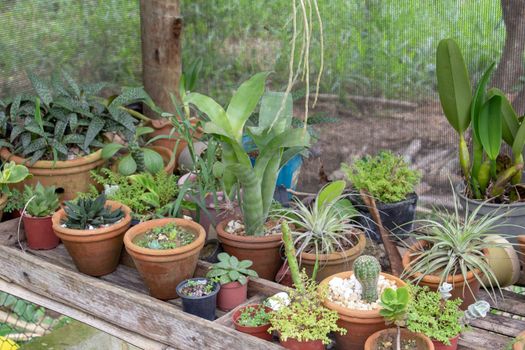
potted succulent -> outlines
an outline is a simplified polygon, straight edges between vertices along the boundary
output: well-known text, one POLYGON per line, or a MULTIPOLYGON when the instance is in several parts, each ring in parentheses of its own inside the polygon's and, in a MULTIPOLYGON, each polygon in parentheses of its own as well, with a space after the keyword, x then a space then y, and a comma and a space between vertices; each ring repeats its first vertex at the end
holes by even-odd
POLYGON ((353 270, 339 273, 331 276, 322 281, 320 286, 329 290, 323 303, 326 307, 337 312, 339 316, 338 325, 348 331, 346 335, 336 335, 336 349, 363 348, 368 337, 374 333, 387 327, 383 317, 380 313, 379 297, 386 288, 396 289, 405 285, 403 281, 396 277, 382 272, 378 261, 374 256, 362 255, 354 261, 353 270))
POLYGON ((407 310, 410 300, 410 295, 407 287, 405 286, 395 290, 390 288, 385 289, 381 296, 380 306, 381 308, 380 313, 384 318, 387 324, 394 324, 397 329, 389 328, 378 331, 370 336, 366 341, 364 349, 369 350, 434 350, 434 345, 428 337, 420 333, 414 333, 400 327, 405 325, 407 310))
MULTIPOLYGON (((419 184, 421 177, 421 171, 411 169, 404 158, 389 151, 383 151, 374 156, 366 156, 356 160, 350 165, 342 163, 341 167, 351 183, 354 190, 359 191, 364 190, 377 201, 377 206, 383 226, 396 236, 401 237, 412 230, 410 223, 414 220, 418 197, 414 188, 419 184)), ((379 237, 379 232, 375 223, 371 220, 365 220, 377 237, 379 237)), ((366 207, 359 204, 358 208, 367 213, 366 207)))
POLYGON ((277 212, 281 213, 293 227, 292 232, 300 265, 306 269, 306 273, 313 279, 320 281, 331 275, 351 269, 354 260, 362 254, 366 244, 366 239, 363 231, 354 219, 359 215, 349 200, 342 195, 346 185, 344 181, 340 180, 331 183, 323 187, 319 192, 313 204, 309 207, 297 199, 293 208, 278 208, 277 212))
POLYGON ((15 162, 7 162, 2 165, 0 172, 0 221, 2 218, 3 212, 8 202, 9 196, 11 192, 9 186, 19 183, 23 181, 27 178, 31 176, 28 170, 25 166, 21 165, 15 164, 15 162))
POLYGON ((218 308, 224 311, 229 311, 241 304, 247 299, 247 290, 249 277, 258 277, 257 273, 253 270, 249 269, 253 263, 249 260, 244 260, 240 261, 235 257, 224 252, 217 255, 219 261, 212 266, 205 277, 214 279, 221 284, 221 288, 218 294, 217 301, 218 308))
POLYGON ((272 334, 268 330, 270 327, 270 320, 272 309, 269 307, 262 304, 250 304, 239 308, 232 314, 232 320, 236 330, 268 341, 272 341, 272 334))
POLYGON ((145 282, 151 295, 156 298, 164 300, 173 299, 177 297, 176 285, 193 276, 200 252, 204 244, 205 238, 204 228, 191 220, 172 218, 165 218, 141 222, 127 231, 124 237, 124 243, 127 251, 131 256, 137 269, 145 282))
POLYGON ((309 280, 306 275, 300 273, 292 237, 288 226, 285 221, 282 225, 283 239, 293 281, 296 288, 289 291, 288 295, 270 315, 270 327, 267 332, 277 331, 282 347, 293 350, 323 350, 331 341, 327 334, 335 331, 343 335, 347 331, 337 325, 338 313, 323 306, 323 300, 326 295, 326 288, 319 288, 315 280, 309 280))
POLYGON ((275 191, 278 169, 308 145, 310 135, 304 130, 291 128, 291 103, 283 103, 284 96, 276 99, 275 94, 262 100, 257 125, 244 127, 263 95, 267 73, 259 73, 242 84, 233 96, 226 110, 209 97, 196 93, 191 93, 186 96, 185 102, 194 105, 208 116, 210 121, 204 124, 204 132, 212 134, 221 141, 222 151, 222 161, 215 163, 214 169, 217 176, 223 179, 227 194, 231 193, 238 184, 242 211, 242 220, 225 220, 218 224, 217 233, 226 252, 240 259, 251 259, 254 263, 254 269, 260 277, 272 280, 279 269, 280 261, 279 248, 281 244, 281 235, 277 224, 268 221, 268 215, 275 191), (244 150, 242 140, 244 131, 248 132, 257 145, 259 153, 253 166, 248 154, 244 150))
POLYGON ((129 208, 120 203, 107 200, 104 193, 95 199, 81 198, 75 201, 66 201, 63 208, 53 214, 52 219, 54 232, 61 239, 72 258, 79 271, 92 276, 100 276, 108 274, 114 271, 118 265, 123 244, 122 239, 131 222, 131 213, 129 208))
POLYGON ((436 70, 439 96, 444 114, 459 136, 459 158, 465 184, 458 184, 458 192, 465 210, 472 212, 476 209, 477 215, 482 216, 495 210, 507 213, 498 220, 506 225, 500 227, 498 233, 513 235, 521 234, 525 225, 524 204, 519 199, 523 197, 521 182, 523 167, 523 154, 525 143, 525 123, 518 116, 503 92, 495 88, 485 91, 495 64, 493 63, 484 73, 473 92, 467 69, 459 47, 453 39, 444 39, 438 44, 436 70), (470 150, 464 137, 470 128, 472 136, 472 146, 470 150), (509 157, 501 146, 504 141, 512 151, 509 157))
POLYGON ((427 286, 435 292, 444 281, 453 285, 452 297, 464 300, 461 306, 462 310, 474 302, 481 285, 495 300, 495 290, 499 289, 499 283, 488 261, 488 249, 494 247, 506 247, 510 243, 502 243, 488 238, 501 227, 501 220, 505 213, 478 216, 479 210, 483 207, 479 206, 473 211, 467 212, 464 217, 459 211, 459 202, 454 192, 454 199, 455 207, 453 212, 442 210, 436 211, 433 217, 415 220, 414 224, 420 227, 420 232, 413 232, 409 235, 417 240, 404 255, 402 260, 404 271, 402 276, 421 286, 427 286))
POLYGON ((182 281, 177 285, 176 290, 177 295, 181 297, 182 301, 183 311, 211 321, 215 320, 216 304, 217 293, 220 291, 220 285, 212 280, 204 278, 192 278, 182 281))
POLYGON ((27 243, 30 249, 54 249, 60 242, 59 238, 55 235, 51 218, 60 206, 59 199, 54 186, 45 187, 38 183, 34 187, 25 185, 23 197, 26 204, 22 216, 27 243))

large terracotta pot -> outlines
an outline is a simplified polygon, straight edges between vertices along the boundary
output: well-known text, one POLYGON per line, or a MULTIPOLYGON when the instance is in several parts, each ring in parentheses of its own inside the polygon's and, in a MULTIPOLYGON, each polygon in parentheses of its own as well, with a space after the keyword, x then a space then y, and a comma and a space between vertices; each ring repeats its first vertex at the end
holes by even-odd
MULTIPOLYGON (((480 284, 471 270, 467 274, 466 278, 468 286, 465 283, 464 277, 460 274, 447 277, 446 282, 451 284, 454 288, 451 292, 451 299, 461 298, 463 301, 460 307, 462 310, 466 310, 468 306, 476 301, 476 297, 480 288, 480 284)), ((429 243, 423 241, 419 241, 410 247, 408 251, 404 255, 402 259, 403 268, 406 270, 415 258, 412 254, 422 250, 420 249, 429 243)), ((433 275, 425 275, 417 284, 420 286, 428 286, 430 290, 437 291, 441 283, 441 277, 433 275)), ((418 272, 408 278, 412 280, 420 278, 422 274, 418 272)), ((479 277, 482 274, 478 271, 476 271, 479 277)))
POLYGON ((204 245, 205 239, 205 233, 203 228, 198 224, 190 220, 171 218, 163 218, 139 223, 127 231, 124 237, 124 242, 127 251, 131 256, 137 269, 148 287, 151 296, 163 300, 175 299, 177 296, 176 287, 183 281, 192 277, 196 267, 200 251, 204 245), (152 249, 139 247, 133 243, 135 237, 156 227, 163 226, 169 223, 173 223, 178 226, 195 234, 196 238, 192 243, 175 249, 152 249))
POLYGON ((123 236, 130 224, 131 220, 131 210, 126 206, 118 202, 107 200, 106 205, 113 209, 121 208, 125 214, 124 218, 120 221, 107 227, 90 230, 79 230, 62 227, 61 223, 66 217, 65 209, 61 209, 54 214, 52 218, 54 233, 61 239, 72 258, 79 271, 92 276, 100 276, 108 274, 112 272, 117 268, 120 258, 123 242, 123 236))
MULTIPOLYGON (((164 169, 166 173, 171 174, 173 173, 176 167, 176 160, 171 150, 165 147, 159 146, 149 146, 145 148, 151 149, 157 152, 162 157, 164 164, 165 164, 164 169)), ((115 172, 118 171, 118 160, 117 162, 113 164, 112 163, 111 170, 115 172)))
POLYGON ((36 162, 32 165, 28 164, 29 160, 12 154, 7 148, 0 149, 0 157, 4 160, 11 160, 18 164, 24 164, 33 176, 12 187, 23 190, 24 184, 34 186, 39 182, 45 187, 55 186, 58 193, 61 193, 61 200, 70 200, 75 198, 79 192, 87 192, 92 184, 95 184, 90 175, 90 171, 102 166, 106 162, 101 156, 101 149, 95 152, 85 156, 71 160, 54 162, 45 160, 36 162))
POLYGON ((525 348, 525 331, 523 331, 516 337, 516 341, 513 345, 513 350, 524 350, 525 348))
MULTIPOLYGON (((358 234, 358 243, 353 247, 343 252, 339 252, 330 254, 319 254, 319 266, 316 278, 317 282, 319 282, 330 276, 340 272, 348 271, 352 269, 353 263, 362 253, 366 245, 366 239, 364 233, 358 234)), ((307 274, 311 277, 316 259, 316 254, 310 253, 301 253, 300 260, 301 268, 305 268, 307 274)))
POLYGON ((232 310, 238 306, 246 301, 247 297, 248 283, 243 285, 236 281, 228 283, 222 285, 217 297, 217 306, 220 310, 224 311, 228 311, 232 310))
POLYGON ((282 243, 282 235, 254 236, 240 236, 227 233, 224 229, 230 220, 229 218, 220 222, 216 229, 218 237, 223 247, 224 251, 231 255, 235 256, 240 260, 250 260, 254 263, 252 269, 256 271, 259 277, 273 281, 280 266, 281 260, 279 249, 282 243))
MULTIPOLYGON (((379 313, 379 309, 371 310, 355 310, 344 307, 325 299, 322 304, 329 309, 337 311, 339 316, 338 325, 347 330, 346 335, 335 333, 336 341, 336 349, 341 350, 353 350, 362 349, 368 337, 376 332, 387 328, 384 318, 379 313)), ((343 279, 347 279, 353 275, 353 271, 346 271, 328 277, 320 283, 320 288, 328 288, 328 284, 333 278, 338 277, 343 279)), ((401 287, 407 284, 400 279, 390 274, 381 273, 386 279, 395 281, 397 286, 401 287)))
POLYGON ((520 281, 519 281, 521 285, 525 285, 525 235, 522 235, 517 237, 518 245, 516 248, 520 250, 519 258, 521 265, 521 270, 520 281))
MULTIPOLYGON (((411 339, 415 340, 417 344, 416 348, 419 350, 435 350, 434 346, 431 340, 423 334, 411 332, 405 329, 401 329, 401 339, 411 339)), ((364 348, 364 350, 377 350, 379 341, 380 341, 382 336, 389 335, 397 336, 397 328, 390 328, 382 330, 378 331, 371 335, 366 341, 364 348)))
POLYGON ((280 340, 280 344, 285 348, 291 350, 324 350, 325 348, 324 344, 320 340, 312 341, 299 341, 295 339, 289 337, 286 341, 280 340))
MULTIPOLYGON (((445 345, 445 344, 441 342, 436 340, 432 340, 435 350, 456 350, 458 346, 459 335, 451 339, 450 340, 450 345, 445 345)), ((522 350, 524 349, 519 349, 522 350)))
POLYGON ((3 215, 3 211, 5 208, 7 204, 8 196, 4 194, 0 195, 0 222, 2 219, 3 215))
POLYGON ((52 216, 42 217, 34 217, 24 214, 22 217, 27 244, 30 249, 39 250, 47 250, 52 249, 58 246, 60 242, 59 238, 56 235, 53 230, 52 216))
POLYGON ((239 319, 244 309, 251 307, 255 308, 264 307, 265 311, 268 313, 272 311, 272 309, 266 306, 259 304, 251 304, 241 307, 234 312, 232 316, 232 320, 234 324, 236 330, 259 338, 264 340, 271 341, 273 337, 271 333, 267 332, 270 327, 270 322, 265 325, 257 326, 256 327, 244 326, 238 323, 238 318, 239 319))

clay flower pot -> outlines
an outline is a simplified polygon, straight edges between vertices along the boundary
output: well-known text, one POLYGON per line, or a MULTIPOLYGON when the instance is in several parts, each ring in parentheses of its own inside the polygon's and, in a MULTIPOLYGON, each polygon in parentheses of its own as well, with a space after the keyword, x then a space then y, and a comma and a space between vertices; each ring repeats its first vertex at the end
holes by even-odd
POLYGON ((53 227, 52 216, 42 217, 34 217, 24 214, 22 217, 26 239, 29 248, 35 250, 47 250, 52 249, 58 246, 60 242, 59 238, 54 234, 53 227))
POLYGON ((123 242, 123 236, 130 224, 131 220, 131 210, 126 206, 118 202, 107 200, 106 205, 113 209, 121 208, 125 214, 121 221, 109 226, 92 230, 79 230, 62 227, 61 223, 66 217, 65 209, 61 209, 52 216, 53 228, 56 235, 61 239, 72 258, 79 271, 92 276, 100 276, 108 274, 112 272, 117 268, 120 258, 123 242))
MULTIPOLYGON (((355 310, 344 307, 325 299, 322 304, 329 309, 337 311, 339 315, 338 325, 347 330, 347 334, 343 335, 336 333, 336 349, 340 350, 351 349, 362 349, 368 337, 376 332, 387 328, 384 318, 379 313, 379 309, 371 310, 355 310)), ((327 288, 330 280, 336 277, 346 279, 353 275, 353 271, 348 271, 333 275, 325 279, 320 283, 320 287, 327 288)), ((381 273, 386 279, 395 281, 397 286, 401 287, 407 284, 400 279, 390 274, 381 273)))
MULTIPOLYGON (((450 345, 446 345, 443 343, 439 341, 435 340, 431 340, 434 346, 434 349, 437 350, 456 350, 458 346, 459 335, 451 339, 450 340, 450 345)), ((522 350, 524 349, 519 349, 522 350)))
MULTIPOLYGON (((145 148, 147 148, 156 151, 162 158, 165 165, 164 167, 164 171, 169 174, 171 174, 174 172, 176 165, 176 161, 172 151, 170 149, 160 146, 149 146, 145 148)), ((118 161, 114 163, 113 163, 110 168, 113 172, 118 172, 118 161)))
POLYGON ((291 350, 323 350, 326 348, 325 347, 321 340, 309 341, 299 341, 295 339, 289 337, 286 341, 280 340, 280 344, 285 348, 291 350))
MULTIPOLYGON (((476 297, 480 288, 480 284, 471 270, 467 274, 467 282, 469 286, 466 286, 464 278, 462 274, 447 277, 446 282, 451 284, 454 288, 451 292, 451 299, 461 298, 463 301, 460 307, 464 311, 468 306, 476 301, 476 297)), ((415 252, 420 251, 422 246, 424 247, 428 242, 420 241, 410 247, 408 251, 404 255, 402 259, 403 268, 406 270, 415 258, 416 257, 411 255, 415 252)), ((441 283, 441 277, 433 275, 425 275, 418 283, 419 286, 428 286, 430 290, 437 291, 441 283)), ((422 274, 418 272, 408 278, 410 279, 418 279, 422 274)), ((480 276, 481 274, 478 270, 476 275, 480 276)))
POLYGON ((220 310, 224 311, 228 311, 232 310, 236 307, 243 303, 247 298, 247 291, 248 283, 243 285, 236 281, 231 283, 222 284, 217 299, 217 305, 220 310))
MULTIPOLYGON (((405 329, 401 329, 401 339, 408 339, 415 340, 417 345, 415 346, 419 350, 435 350, 434 346, 431 340, 423 334, 411 332, 405 329)), ((382 330, 378 331, 371 335, 366 341, 364 346, 364 350, 374 350, 378 349, 378 345, 381 340, 381 336, 390 335, 397 336, 397 328, 390 328, 382 330)))
POLYGON ((525 349, 525 331, 523 331, 516 337, 516 341, 513 345, 513 350, 521 350, 525 349))
MULTIPOLYGON (((330 254, 318 254, 319 267, 316 278, 317 282, 319 282, 330 276, 340 272, 348 271, 352 269, 353 263, 362 253, 366 245, 366 239, 364 233, 358 234, 358 241, 355 246, 343 252, 332 253, 330 254)), ((307 274, 311 277, 316 259, 316 254, 312 253, 301 253, 300 258, 301 269, 305 268, 307 274)))
POLYGON ((273 337, 271 333, 267 332, 270 327, 270 323, 263 325, 254 327, 239 325, 238 320, 244 309, 251 307, 257 308, 260 307, 264 307, 265 311, 268 313, 272 311, 272 309, 266 306, 259 304, 249 304, 238 309, 234 312, 232 316, 232 320, 234 324, 236 330, 259 338, 264 340, 271 341, 273 337))
MULTIPOLYGON (((519 259, 521 263, 521 266, 525 266, 525 235, 522 235, 517 237, 518 245, 516 248, 517 250, 518 248, 521 254, 519 254, 519 259)), ((525 267, 521 273, 520 278, 520 282, 525 284, 525 267)), ((1 196, 0 199, 1 201, 1 196)))
POLYGON ((31 165, 28 164, 29 160, 12 154, 9 150, 3 147, 0 151, 0 157, 4 160, 11 160, 18 164, 24 164, 33 176, 13 186, 22 192, 24 184, 34 186, 39 182, 45 187, 55 186, 58 192, 62 192, 61 199, 63 201, 74 199, 79 192, 87 192, 92 184, 95 184, 90 175, 90 171, 102 166, 106 162, 101 156, 101 149, 88 155, 71 160, 54 162, 45 160, 38 161, 31 165))
POLYGON ((8 196, 4 194, 1 194, 0 197, 0 222, 2 219, 3 215, 3 211, 5 208, 7 204, 8 196))
POLYGON ((124 243, 127 251, 132 258, 137 269, 148 287, 151 296, 163 300, 175 299, 177 296, 176 287, 183 281, 192 277, 196 267, 200 252, 204 244, 206 235, 202 226, 190 220, 171 218, 163 218, 140 223, 127 231, 124 237, 124 243), (183 229, 193 232, 196 238, 193 242, 187 245, 173 249, 152 249, 140 247, 133 243, 134 238, 139 235, 147 232, 155 227, 163 226, 169 223, 173 223, 183 229))
POLYGON ((281 259, 279 249, 282 243, 282 235, 252 236, 241 236, 228 233, 224 229, 231 219, 227 219, 220 222, 216 228, 217 234, 225 252, 236 257, 240 260, 250 260, 254 263, 251 268, 257 272, 259 277, 273 281, 281 265, 281 259))

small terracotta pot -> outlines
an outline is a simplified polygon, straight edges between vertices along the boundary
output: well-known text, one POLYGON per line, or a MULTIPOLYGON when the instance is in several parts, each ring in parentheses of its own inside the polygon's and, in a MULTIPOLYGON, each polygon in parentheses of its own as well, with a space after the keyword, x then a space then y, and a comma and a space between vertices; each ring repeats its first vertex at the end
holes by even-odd
MULTIPOLYGON (((164 167, 164 171, 169 174, 171 174, 174 172, 176 165, 176 160, 174 156, 173 157, 173 152, 167 148, 160 146, 149 146, 145 148, 147 148, 156 151, 162 158, 165 165, 164 167)), ((114 163, 113 163, 110 168, 113 172, 117 172, 118 170, 118 161, 114 163)))
POLYGON ((52 249, 58 246, 60 242, 59 238, 54 234, 53 227, 52 216, 42 217, 35 217, 24 215, 22 217, 26 239, 29 248, 35 250, 47 250, 52 249))
POLYGON ((283 262, 275 277, 275 282, 288 287, 293 287, 293 281, 292 279, 290 270, 288 265, 287 262, 283 262))
POLYGON ((521 350, 525 349, 525 331, 524 331, 520 333, 516 338, 517 341, 513 344, 513 350, 521 350))
POLYGON ((263 325, 255 327, 243 326, 238 323, 238 320, 243 310, 249 307, 259 308, 260 307, 264 307, 265 311, 268 313, 272 311, 272 309, 261 304, 249 304, 238 309, 233 313, 232 318, 234 325, 236 330, 259 338, 264 340, 271 341, 273 337, 271 333, 267 332, 270 327, 270 323, 263 325))
POLYGON ((243 285, 236 281, 228 283, 222 285, 217 297, 217 305, 220 310, 224 311, 228 311, 232 310, 238 306, 246 301, 247 297, 247 291, 248 283, 243 285))
POLYGON ((273 281, 281 264, 281 259, 279 249, 282 243, 282 235, 254 236, 240 236, 227 233, 224 229, 231 219, 227 219, 220 222, 216 229, 218 237, 223 247, 224 251, 231 255, 235 256, 240 260, 250 260, 254 263, 252 269, 256 271, 259 277, 273 281))
POLYGON ((198 224, 190 220, 171 218, 158 219, 142 222, 128 230, 124 237, 124 242, 127 251, 132 257, 136 267, 146 284, 149 290, 151 296, 163 300, 175 299, 177 296, 176 287, 183 281, 192 277, 196 267, 200 251, 204 245, 205 239, 205 233, 203 228, 198 224), (139 247, 133 243, 135 237, 148 231, 156 227, 163 226, 169 223, 173 223, 183 229, 193 232, 197 238, 192 243, 175 249, 152 249, 139 247))
MULTIPOLYGON (((343 307, 325 299, 322 304, 329 309, 337 311, 339 316, 338 325, 347 330, 346 335, 335 333, 336 341, 336 349, 340 350, 353 349, 362 349, 368 337, 376 332, 387 328, 384 318, 379 313, 380 309, 370 310, 355 310, 343 307)), ((320 288, 328 288, 328 284, 330 280, 336 277, 344 279, 350 278, 353 274, 353 270, 333 275, 323 280, 320 284, 320 288)), ((390 274, 381 273, 386 279, 395 281, 397 286, 401 287, 407 284, 400 279, 390 274)))
MULTIPOLYGON (((316 278, 317 282, 319 282, 330 276, 340 272, 348 271, 352 269, 353 263, 362 253, 366 245, 366 239, 364 233, 360 233, 358 236, 358 243, 353 247, 343 252, 340 252, 328 254, 318 254, 319 266, 316 278)), ((305 268, 307 274, 311 277, 316 259, 316 254, 310 253, 300 253, 300 260, 301 268, 305 268)))
MULTIPOLYGON (((435 350, 434 346, 431 340, 423 334, 411 332, 405 329, 401 329, 401 339, 411 339, 415 340, 417 344, 416 348, 419 350, 435 350)), ((371 335, 366 341, 364 346, 364 350, 376 350, 378 347, 378 343, 381 339, 381 337, 389 334, 396 336, 397 334, 397 328, 389 328, 382 330, 378 331, 371 335)))
POLYGON ((309 341, 299 341, 295 339, 289 337, 286 341, 280 340, 280 344, 285 348, 291 350, 323 350, 326 348, 325 347, 321 340, 309 341))
MULTIPOLYGON (((443 343, 439 341, 435 340, 431 340, 434 346, 434 349, 437 350, 456 350, 458 346, 459 335, 451 339, 450 340, 450 345, 446 345, 443 343)), ((522 350, 524 349, 519 349, 522 350)))
MULTIPOLYGON (((471 270, 467 274, 467 282, 469 286, 465 285, 465 283, 463 275, 448 276, 446 282, 450 283, 454 289, 450 292, 452 296, 451 299, 461 298, 463 301, 460 307, 462 310, 466 310, 468 306, 476 301, 476 297, 480 288, 480 284, 471 270)), ((408 251, 404 255, 402 259, 403 268, 406 270, 415 258, 412 254, 416 253, 428 244, 426 241, 419 241, 410 247, 408 251)), ((417 284, 420 286, 428 286, 431 291, 437 291, 441 283, 441 277, 433 275, 425 275, 417 284)), ((419 278, 422 274, 418 272, 408 277, 412 280, 419 278)), ((478 270, 476 275, 481 276, 481 274, 478 270)))
POLYGON ((56 235, 61 239, 72 258, 79 271, 92 276, 100 276, 108 274, 112 272, 117 268, 119 261, 123 243, 123 235, 130 225, 131 219, 131 210, 126 206, 118 202, 107 200, 106 205, 113 209, 121 208, 125 214, 122 220, 110 226, 91 230, 79 230, 62 227, 61 223, 66 217, 65 209, 61 209, 52 216, 53 228, 56 235))
POLYGON ((88 155, 71 160, 63 161, 36 161, 33 165, 29 165, 29 160, 12 154, 8 149, 2 148, 0 151, 0 157, 4 160, 11 160, 18 164, 24 164, 33 176, 19 183, 12 186, 23 192, 24 185, 35 185, 39 182, 45 187, 55 186, 58 191, 62 193, 60 197, 62 201, 70 200, 76 198, 78 192, 87 192, 91 186, 95 184, 90 175, 91 171, 102 166, 106 162, 101 156, 101 149, 88 155))
POLYGON ((4 194, 0 195, 0 222, 2 219, 3 215, 3 211, 5 208, 7 204, 8 196, 4 194))

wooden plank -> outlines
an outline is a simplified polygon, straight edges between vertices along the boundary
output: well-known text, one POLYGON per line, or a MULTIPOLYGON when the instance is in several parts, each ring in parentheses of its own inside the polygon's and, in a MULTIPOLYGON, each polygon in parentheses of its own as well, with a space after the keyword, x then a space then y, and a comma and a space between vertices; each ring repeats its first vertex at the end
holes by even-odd
MULTIPOLYGON (((18 228, 19 220, 20 219, 16 218, 0 223, 0 245, 10 246, 18 243, 18 236, 17 232, 18 228)), ((25 232, 22 227, 20 230, 20 241, 25 241, 25 232)))
POLYGON ((0 273, 6 280, 57 302, 70 305, 95 317, 119 327, 127 329, 161 343, 179 348, 198 349, 283 349, 281 347, 242 333, 232 331, 226 327, 185 313, 166 303, 136 292, 118 287, 101 280, 80 274, 9 247, 0 246, 0 273))
POLYGON ((525 321, 501 315, 496 315, 489 313, 485 318, 477 319, 471 322, 471 326, 499 334, 510 337, 514 337, 516 336, 525 329, 525 321))
POLYGON ((500 350, 505 349, 507 345, 511 342, 513 338, 507 337, 499 334, 495 334, 481 329, 472 328, 472 330, 465 333, 461 335, 459 342, 458 350, 478 350, 485 349, 500 350))
POLYGON ((525 295, 521 295, 508 290, 502 290, 503 298, 498 298, 496 303, 492 300, 486 291, 480 290, 479 294, 479 298, 485 300, 490 303, 491 307, 498 310, 520 316, 525 317, 525 295))
POLYGON ((47 309, 55 311, 63 315, 67 316, 98 329, 104 330, 105 332, 125 341, 142 349, 163 350, 167 348, 167 346, 119 327, 113 325, 98 318, 94 317, 87 313, 67 305, 42 296, 12 283, 0 279, 0 290, 43 307, 47 309))

